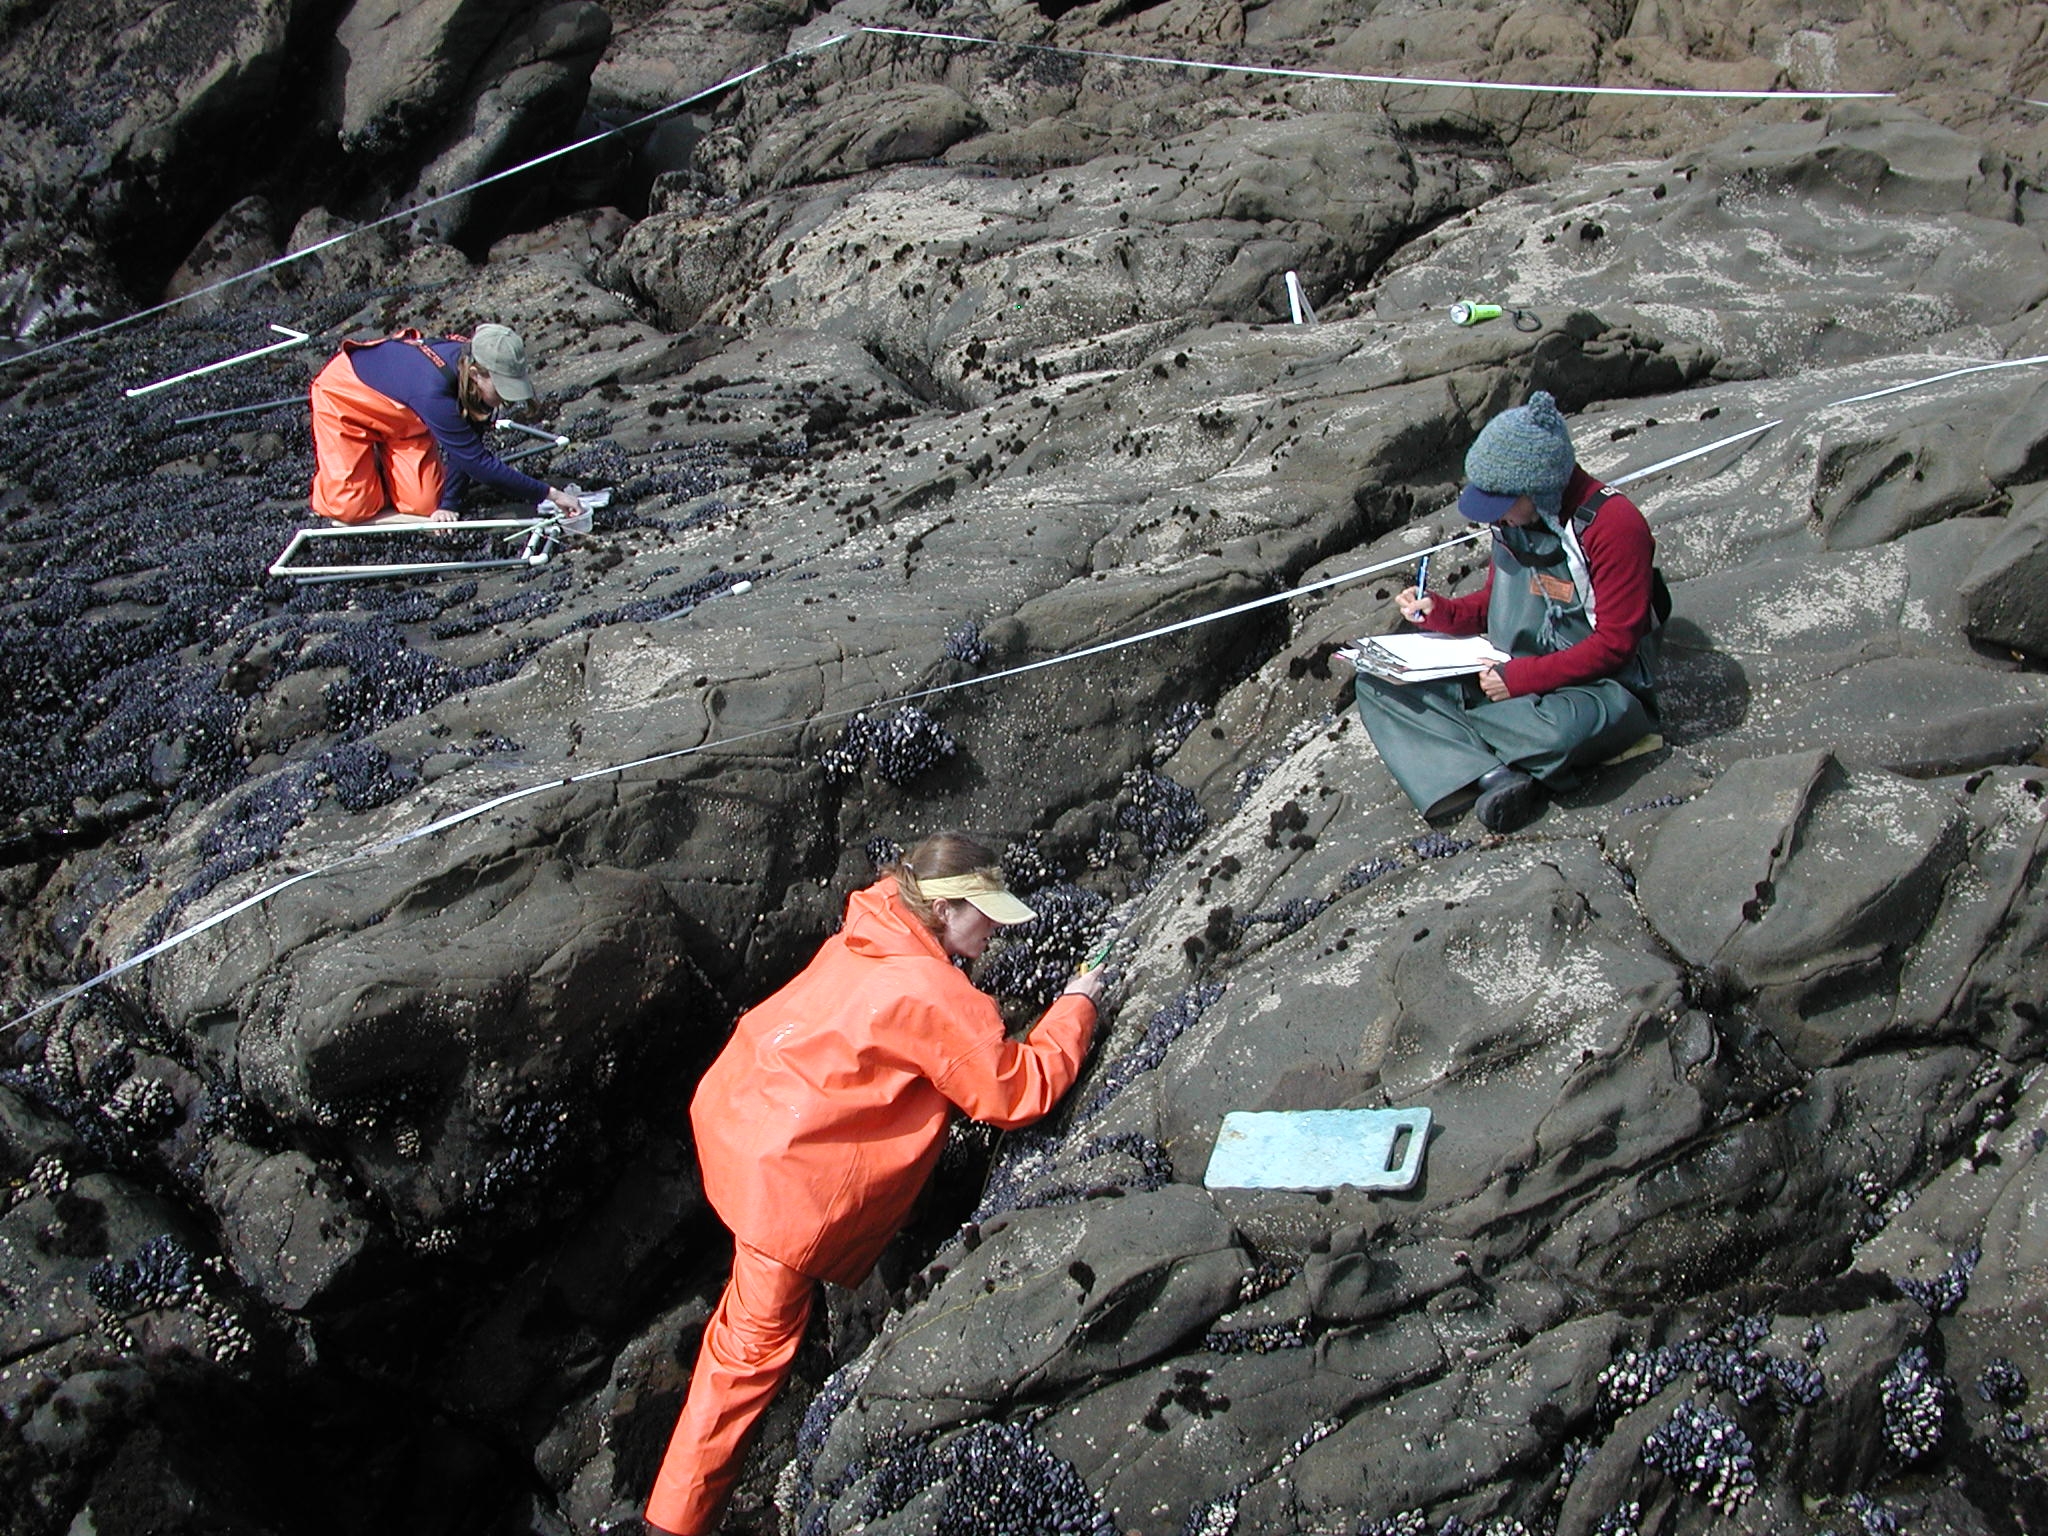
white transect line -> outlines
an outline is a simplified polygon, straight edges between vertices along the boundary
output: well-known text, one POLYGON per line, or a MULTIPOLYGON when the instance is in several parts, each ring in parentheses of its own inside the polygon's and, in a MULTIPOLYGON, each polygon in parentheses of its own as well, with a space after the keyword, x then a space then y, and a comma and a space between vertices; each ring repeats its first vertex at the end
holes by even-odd
POLYGON ((1759 435, 1783 423, 1783 418, 1778 418, 1630 472, 1606 482, 1611 485, 1628 484, 1759 435))
POLYGON ((246 282, 273 270, 288 266, 365 233, 396 223, 482 188, 606 140, 625 134, 741 83, 776 66, 838 44, 845 38, 837 35, 822 42, 795 49, 618 126, 588 136, 452 190, 352 228, 248 270, 217 281, 178 298, 152 306, 8 358, 0 358, 0 369, 87 341, 175 308, 182 303, 246 282))
POLYGON ((273 322, 268 328, 290 339, 246 352, 145 385, 125 390, 124 394, 130 398, 146 395, 182 382, 236 366, 247 361, 304 344, 311 339, 311 333, 301 332, 273 322))
POLYGON ((1923 379, 1829 402, 1829 407, 1869 401, 1930 386, 1956 378, 1987 372, 2040 365, 2048 362, 2048 353, 2019 359, 2006 360, 1956 369, 1923 379))
POLYGON ((80 343, 293 263, 359 235, 402 220, 496 182, 635 129, 737 85, 776 66, 837 46, 861 34, 1016 49, 1165 67, 1199 69, 1259 76, 1444 89, 1464 89, 1516 93, 1746 101, 1891 99, 1896 93, 1879 91, 1753 91, 1505 82, 1344 72, 1127 53, 1041 43, 1014 42, 971 35, 865 25, 792 50, 621 125, 600 132, 196 290, 188 294, 1 360, 1 368, 80 343))
MULTIPOLYGON (((1043 669, 1119 650, 1414 563, 1424 555, 1433 555, 1488 536, 1490 529, 1482 525, 1418 550, 1206 614, 985 675, 884 698, 862 706, 779 723, 743 733, 527 786, 448 814, 422 826, 375 842, 316 868, 285 878, 170 936, 88 980, 40 1002, 0 1030, 6 1032, 170 950, 299 883, 436 834, 531 796, 673 761, 785 731, 819 725, 969 687, 984 686, 1043 669)), ((1608 483, 1618 485, 1632 482, 1755 436, 1781 423, 1773 421, 1622 475, 1608 483)))
POLYGON ((1306 79, 1438 89, 1447 88, 1516 93, 1744 101, 1890 99, 1894 92, 1735 90, 1664 87, 1636 87, 1491 81, 1455 78, 1371 74, 1266 65, 1252 65, 987 38, 975 35, 864 25, 856 30, 865 34, 1018 49, 1165 67, 1200 69, 1268 77, 1306 79))
MULTIPOLYGON (((1425 554, 1434 554, 1487 536, 1491 528, 1480 526, 1427 547, 1278 593, 1132 635, 982 676, 880 699, 869 704, 790 721, 513 790, 355 850, 329 862, 278 881, 178 931, 87 980, 43 1000, 0 1027, 3 1035, 176 947, 296 885, 368 858, 376 857, 530 797, 795 729, 826 724, 859 714, 965 688, 984 685, 1131 646, 1412 563, 1425 554)), ((1615 477, 1608 484, 1627 484, 1757 436, 1783 423, 1779 418, 1615 477)), ((2015 362, 2012 367, 2048 362, 2045 356, 2015 362)), ((1985 369, 1972 368, 1935 376, 1938 380, 1985 369)), ((1930 378, 1897 388, 1910 388, 1936 381, 1930 378)))
MULTIPOLYGON (((379 841, 327 863, 277 881, 219 911, 172 934, 101 973, 38 1004, 0 1028, 0 1034, 8 1033, 46 1012, 169 951, 298 884, 331 873, 350 864, 386 852, 547 789, 560 787, 576 781, 563 779, 506 793, 406 833, 379 841)), ((721 743, 707 743, 691 752, 721 743)))
POLYGON ((295 885, 369 858, 377 857, 532 796, 673 761, 782 732, 831 723, 860 714, 964 688, 983 685, 1130 646, 1414 562, 1422 554, 1439 552, 1487 535, 1488 528, 1477 528, 1429 547, 1296 588, 1108 642, 981 676, 889 697, 863 705, 762 727, 751 731, 523 787, 445 815, 429 823, 377 841, 314 868, 286 877, 167 937, 85 981, 41 1001, 0 1028, 2 1035, 178 946, 295 885))

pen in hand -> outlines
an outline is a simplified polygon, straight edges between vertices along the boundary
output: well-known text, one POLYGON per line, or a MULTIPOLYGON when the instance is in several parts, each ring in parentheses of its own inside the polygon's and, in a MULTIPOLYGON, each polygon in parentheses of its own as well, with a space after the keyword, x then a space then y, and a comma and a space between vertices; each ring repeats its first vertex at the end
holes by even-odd
POLYGON ((1415 585, 1412 590, 1403 591, 1397 598, 1403 617, 1412 623, 1422 623, 1426 618, 1432 601, 1427 591, 1427 581, 1429 558, 1427 554, 1421 557, 1417 570, 1415 585))

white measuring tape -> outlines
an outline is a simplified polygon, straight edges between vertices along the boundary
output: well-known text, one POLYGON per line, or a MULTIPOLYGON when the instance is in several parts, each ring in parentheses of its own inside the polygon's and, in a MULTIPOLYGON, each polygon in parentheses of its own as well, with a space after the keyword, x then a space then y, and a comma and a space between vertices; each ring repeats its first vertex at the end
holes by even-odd
POLYGON ((1977 365, 1953 370, 1923 379, 1829 402, 1830 407, 1864 402, 1914 390, 1952 379, 1981 373, 2048 364, 2048 355, 2035 355, 2029 357, 1977 365))

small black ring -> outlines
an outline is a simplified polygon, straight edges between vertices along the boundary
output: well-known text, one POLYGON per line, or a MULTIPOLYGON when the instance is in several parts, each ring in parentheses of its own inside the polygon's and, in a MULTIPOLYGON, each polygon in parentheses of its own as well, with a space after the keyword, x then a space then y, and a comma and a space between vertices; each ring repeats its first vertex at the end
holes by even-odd
POLYGON ((1516 330, 1531 333, 1541 330, 1543 323, 1538 315, 1528 309, 1516 308, 1511 311, 1513 324, 1516 330))

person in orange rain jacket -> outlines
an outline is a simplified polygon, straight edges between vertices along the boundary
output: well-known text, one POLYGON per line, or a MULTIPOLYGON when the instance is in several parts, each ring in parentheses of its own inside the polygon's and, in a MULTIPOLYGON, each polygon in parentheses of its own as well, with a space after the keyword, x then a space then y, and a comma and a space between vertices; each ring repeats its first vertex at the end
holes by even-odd
POLYGON ((705 1330, 689 1390, 644 1515, 649 1525, 675 1536, 705 1536, 716 1529, 755 1427, 792 1367, 819 1279, 851 1287, 863 1279, 909 1214, 938 1159, 953 1110, 1007 1130, 1047 1115, 1075 1081, 1094 1033, 1101 976, 1078 973, 1025 1039, 1008 1038, 997 1007, 952 962, 977 959, 997 926, 1027 921, 1035 914, 1007 890, 990 851, 958 833, 929 837, 848 903, 843 927, 793 980, 747 1013, 696 1091, 690 1112, 707 1199, 734 1234, 733 1273, 705 1330))
POLYGON ((313 511, 332 521, 358 525, 394 515, 441 524, 455 521, 460 497, 471 479, 486 483, 510 498, 532 504, 550 501, 568 518, 583 511, 579 498, 507 466, 485 443, 480 430, 503 405, 534 398, 524 342, 506 326, 486 324, 468 338, 455 336, 429 341, 411 328, 374 343, 346 342, 310 385, 315 468, 310 500, 313 511))

